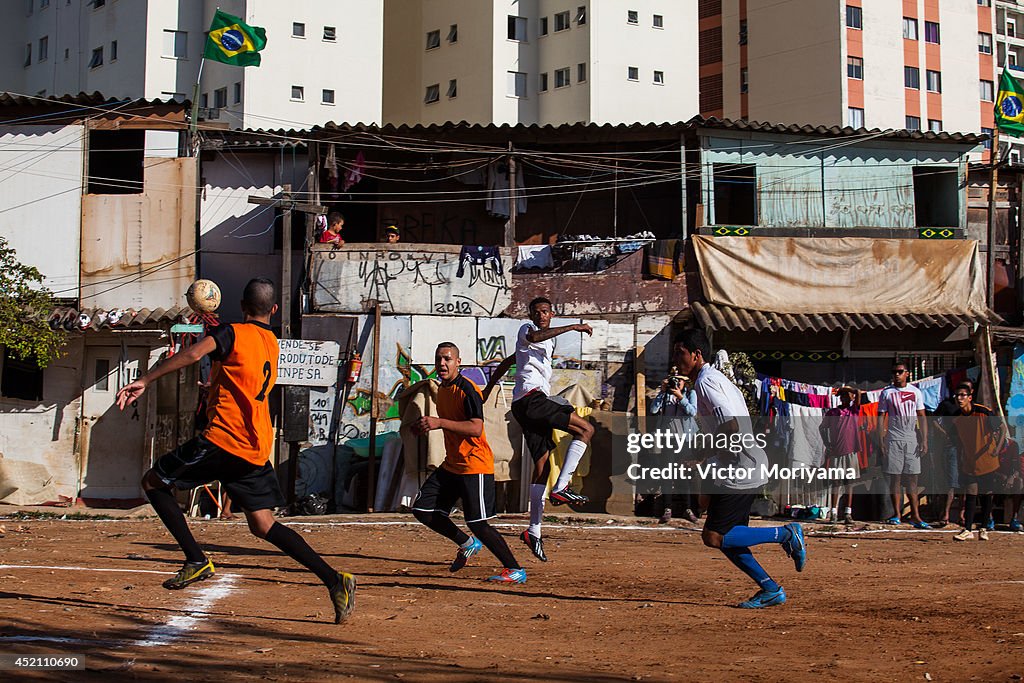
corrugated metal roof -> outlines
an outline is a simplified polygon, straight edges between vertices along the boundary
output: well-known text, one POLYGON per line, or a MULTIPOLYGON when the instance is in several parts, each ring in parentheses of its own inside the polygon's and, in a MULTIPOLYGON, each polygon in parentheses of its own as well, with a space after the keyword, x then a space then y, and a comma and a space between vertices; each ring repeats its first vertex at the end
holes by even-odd
POLYGON ((785 124, 701 117, 697 116, 687 122, 687 126, 704 128, 751 131, 782 134, 808 135, 822 137, 878 136, 876 139, 906 139, 969 144, 979 144, 991 136, 972 133, 949 132, 913 131, 902 129, 873 129, 803 124, 785 124))
POLYGON ((5 91, 0 93, 0 107, 45 107, 50 108, 60 104, 87 106, 122 105, 131 106, 149 106, 179 104, 189 108, 191 104, 189 100, 179 101, 172 99, 163 100, 157 99, 149 100, 142 98, 135 99, 106 97, 97 91, 92 93, 81 92, 76 95, 50 96, 46 97, 31 96, 5 91))
POLYGON ((132 309, 104 309, 94 308, 82 309, 66 306, 55 308, 47 320, 51 327, 62 327, 70 331, 77 330, 83 331, 88 330, 141 328, 145 327, 156 328, 182 322, 189 322, 198 316, 188 307, 178 307, 136 310, 132 309))
POLYGON ((841 313, 795 314, 777 313, 738 308, 702 302, 692 302, 691 307, 697 319, 705 329, 755 332, 776 331, 788 332, 799 331, 804 332, 841 331, 847 329, 871 329, 896 330, 926 327, 955 327, 976 322, 987 323, 995 320, 978 320, 968 316, 940 314, 863 314, 841 313))

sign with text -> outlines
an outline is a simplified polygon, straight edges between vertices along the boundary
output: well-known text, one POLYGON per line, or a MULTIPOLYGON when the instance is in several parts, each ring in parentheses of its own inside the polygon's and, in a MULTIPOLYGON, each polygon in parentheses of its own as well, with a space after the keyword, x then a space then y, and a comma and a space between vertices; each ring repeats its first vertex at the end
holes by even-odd
POLYGON ((325 387, 334 384, 337 380, 340 346, 336 342, 287 339, 280 339, 279 344, 280 353, 278 363, 277 384, 286 385, 319 386, 325 387))

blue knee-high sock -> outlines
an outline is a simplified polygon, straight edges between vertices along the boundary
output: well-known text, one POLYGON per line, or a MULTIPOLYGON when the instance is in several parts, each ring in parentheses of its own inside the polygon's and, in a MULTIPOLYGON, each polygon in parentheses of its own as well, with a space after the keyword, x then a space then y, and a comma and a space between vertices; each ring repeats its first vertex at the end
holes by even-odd
POLYGON ((722 551, 731 562, 751 578, 764 590, 773 592, 779 590, 780 586, 774 581, 752 555, 748 547, 734 547, 726 548, 722 547, 722 551))
POLYGON ((783 543, 790 540, 793 534, 787 527, 759 527, 735 526, 723 536, 722 548, 744 548, 766 543, 783 543))

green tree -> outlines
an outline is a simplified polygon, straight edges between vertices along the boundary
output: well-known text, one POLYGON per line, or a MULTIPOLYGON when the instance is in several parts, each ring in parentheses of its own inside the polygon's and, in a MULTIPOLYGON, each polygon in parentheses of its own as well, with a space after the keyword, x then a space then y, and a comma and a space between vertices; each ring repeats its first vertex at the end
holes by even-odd
POLYGON ((54 295, 43 286, 43 276, 36 268, 22 264, 5 238, 0 235, 0 346, 6 347, 17 357, 24 360, 33 359, 43 368, 60 356, 66 337, 63 330, 52 330, 46 321, 55 306, 54 295))

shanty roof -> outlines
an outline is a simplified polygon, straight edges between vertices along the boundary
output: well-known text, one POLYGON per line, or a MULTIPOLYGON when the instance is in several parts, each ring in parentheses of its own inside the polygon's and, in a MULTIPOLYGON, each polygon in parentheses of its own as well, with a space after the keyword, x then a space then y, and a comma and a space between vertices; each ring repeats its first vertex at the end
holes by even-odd
POLYGON ((190 102, 186 100, 182 101, 171 98, 164 100, 156 99, 148 100, 144 98, 121 98, 107 97, 98 92, 89 93, 81 92, 76 95, 50 96, 46 97, 38 96, 32 96, 6 91, 0 93, 0 107, 42 107, 51 108, 57 105, 108 106, 122 105, 133 106, 182 105, 186 107, 190 106, 190 102))
POLYGON ((142 328, 160 328, 171 324, 190 322, 195 315, 189 307, 179 307, 133 310, 135 309, 104 309, 96 308, 78 309, 68 306, 55 308, 48 320, 51 327, 62 327, 69 331, 78 330, 83 331, 88 330, 142 328))
POLYGON ((923 327, 946 328, 977 322, 992 322, 998 318, 991 320, 981 320, 965 315, 923 314, 861 314, 841 313, 789 314, 768 312, 701 302, 691 302, 691 310, 705 329, 752 332, 795 331, 807 332, 840 331, 847 329, 869 329, 898 330, 923 327))

